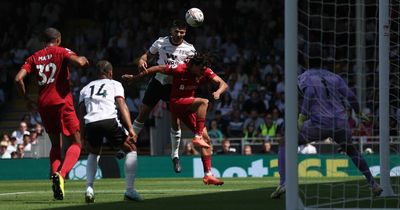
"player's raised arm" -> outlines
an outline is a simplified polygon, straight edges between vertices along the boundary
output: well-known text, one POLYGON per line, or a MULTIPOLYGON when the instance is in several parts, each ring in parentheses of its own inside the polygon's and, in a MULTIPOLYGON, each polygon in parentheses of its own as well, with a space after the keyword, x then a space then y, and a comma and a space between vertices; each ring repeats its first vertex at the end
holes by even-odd
POLYGON ((214 92, 212 94, 214 98, 214 99, 218 100, 220 97, 220 95, 228 89, 228 85, 227 84, 224 80, 217 75, 216 76, 212 78, 212 81, 217 84, 218 84, 218 89, 214 92))
POLYGON ((155 57, 156 56, 151 53, 151 52, 148 51, 145 53, 139 58, 138 65, 139 72, 142 72, 147 70, 148 65, 148 61, 149 61, 155 57))
POLYGON ((135 81, 147 75, 154 74, 158 72, 165 73, 169 73, 167 72, 166 71, 168 66, 166 65, 156 65, 158 66, 153 66, 149 68, 145 71, 143 71, 138 74, 134 75, 124 74, 122 77, 123 80, 126 81, 135 81))
POLYGON ((89 62, 87 58, 83 56, 71 55, 69 58, 69 62, 73 65, 80 68, 85 68, 89 66, 89 62))

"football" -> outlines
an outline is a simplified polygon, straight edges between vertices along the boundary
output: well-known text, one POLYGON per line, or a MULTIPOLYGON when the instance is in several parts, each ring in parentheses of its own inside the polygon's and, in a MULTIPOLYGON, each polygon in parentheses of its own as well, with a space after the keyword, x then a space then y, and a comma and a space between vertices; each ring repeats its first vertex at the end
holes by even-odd
POLYGON ((193 27, 197 27, 201 25, 202 24, 204 20, 204 16, 202 11, 200 9, 196 8, 190 8, 186 13, 185 17, 186 21, 189 25, 193 27))

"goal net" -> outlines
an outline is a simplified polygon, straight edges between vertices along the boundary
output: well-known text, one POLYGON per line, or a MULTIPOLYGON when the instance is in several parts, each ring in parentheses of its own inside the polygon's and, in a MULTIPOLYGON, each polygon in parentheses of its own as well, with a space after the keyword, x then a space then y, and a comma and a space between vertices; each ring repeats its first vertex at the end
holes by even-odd
MULTIPOLYGON (((374 197, 370 186, 363 175, 339 145, 335 141, 335 136, 310 143, 317 148, 317 155, 298 155, 299 197, 305 209, 359 208, 394 209, 400 208, 399 185, 400 164, 399 151, 400 90, 400 76, 399 72, 400 62, 400 29, 399 25, 400 17, 400 1, 390 1, 388 10, 389 20, 383 31, 385 36, 389 37, 388 58, 388 89, 380 88, 380 76, 385 75, 379 67, 379 59, 380 47, 384 47, 380 41, 379 34, 379 3, 383 1, 373 0, 323 0, 298 0, 297 9, 298 13, 297 28, 299 74, 309 68, 310 62, 319 61, 321 68, 329 70, 341 76, 353 91, 360 105, 360 110, 369 120, 358 118, 358 114, 351 110, 350 104, 345 104, 348 109, 348 119, 354 145, 366 161, 372 174, 379 183, 383 182, 384 193, 378 197, 374 197), (388 141, 389 148, 387 152, 380 152, 382 141, 388 141), (388 160, 388 171, 381 171, 381 160, 388 160), (387 107, 389 115, 379 119, 383 110, 387 107), (380 101, 380 95, 384 97, 386 93, 388 97, 389 103, 380 101), (381 177, 382 173, 388 174, 387 179, 382 181, 381 177), (382 134, 386 134, 387 130, 389 139, 382 139, 382 134), (387 123, 380 121, 384 118, 388 118, 387 123)), ((302 94, 300 90, 298 104, 300 108, 302 100, 302 94)))

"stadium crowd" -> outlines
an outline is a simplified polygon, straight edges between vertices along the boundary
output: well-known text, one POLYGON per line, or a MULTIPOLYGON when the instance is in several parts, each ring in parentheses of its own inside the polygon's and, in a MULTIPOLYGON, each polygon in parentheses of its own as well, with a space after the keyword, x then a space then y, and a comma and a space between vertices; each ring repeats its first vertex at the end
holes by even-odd
MULTIPOLYGON (((186 39, 193 44, 198 51, 209 51, 213 56, 213 69, 229 84, 229 90, 217 101, 210 100, 207 121, 210 136, 220 145, 227 138, 244 138, 247 143, 254 143, 254 138, 263 139, 258 143, 268 146, 270 139, 281 136, 284 112, 284 81, 283 52, 284 48, 283 25, 283 1, 275 2, 258 0, 210 1, 188 1, 182 0, 165 2, 160 0, 148 1, 120 0, 111 1, 101 0, 79 1, 64 1, 60 0, 46 1, 33 0, 28 2, 20 0, 14 1, 0 1, 0 24, 4 26, 0 33, 0 105, 11 99, 15 98, 14 77, 28 55, 41 48, 41 43, 38 35, 47 25, 59 28, 62 32, 63 45, 88 58, 92 65, 103 58, 109 60, 115 67, 115 71, 124 71, 136 69, 136 59, 148 49, 155 37, 168 35, 169 22, 173 19, 182 18, 189 7, 199 7, 205 14, 205 21, 202 27, 196 28, 189 27, 186 39)), ((94 71, 93 66, 83 71, 71 69, 71 79, 76 103, 80 89, 94 79, 94 71)), ((127 90, 127 103, 133 116, 137 115, 139 102, 140 88, 134 89, 130 86, 127 90)), ((359 122, 350 115, 349 119, 356 135, 374 135, 374 125, 359 122)), ((38 119, 37 112, 26 112, 30 119, 22 119, 20 124, 28 124, 27 131, 31 131, 30 135, 32 145, 34 141, 32 134, 35 127, 40 126, 40 120, 32 122, 32 119, 38 119)), ((1 147, 13 145, 14 137, 4 132, 1 142, 1 147)), ((201 87, 198 94, 203 95, 210 91, 205 91, 208 87, 201 87)), ((196 154, 189 144, 187 154, 196 154)), ((18 146, 15 157, 21 157, 18 146)), ((26 145, 24 141, 16 145, 26 145)), ((262 153, 269 153, 268 148, 262 153)))

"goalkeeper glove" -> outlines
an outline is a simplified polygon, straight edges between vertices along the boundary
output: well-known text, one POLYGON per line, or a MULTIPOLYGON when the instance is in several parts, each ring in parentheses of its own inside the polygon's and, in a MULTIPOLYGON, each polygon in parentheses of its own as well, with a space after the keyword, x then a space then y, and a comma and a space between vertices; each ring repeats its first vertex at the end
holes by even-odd
POLYGON ((307 116, 300 113, 298 117, 298 128, 301 129, 301 128, 306 120, 307 120, 307 116))
POLYGON ((370 120, 370 119, 367 115, 362 112, 359 112, 358 114, 358 118, 359 118, 361 122, 369 122, 370 120))

